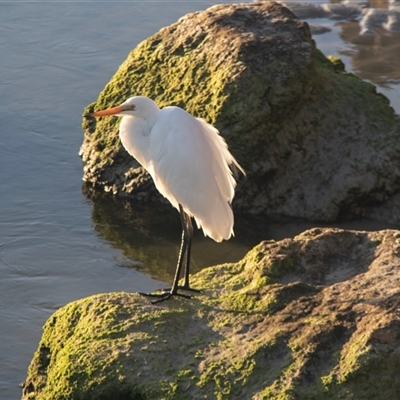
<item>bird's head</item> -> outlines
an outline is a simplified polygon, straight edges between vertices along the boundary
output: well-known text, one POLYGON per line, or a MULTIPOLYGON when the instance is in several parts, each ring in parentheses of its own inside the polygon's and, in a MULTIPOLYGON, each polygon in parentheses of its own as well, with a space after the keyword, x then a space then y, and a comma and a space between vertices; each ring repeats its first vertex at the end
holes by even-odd
POLYGON ((99 111, 91 113, 85 115, 86 118, 92 118, 111 115, 118 116, 133 116, 140 117, 146 119, 158 113, 159 109, 157 105, 154 101, 149 98, 142 96, 137 96, 135 97, 128 98, 125 102, 118 106, 112 108, 99 111))

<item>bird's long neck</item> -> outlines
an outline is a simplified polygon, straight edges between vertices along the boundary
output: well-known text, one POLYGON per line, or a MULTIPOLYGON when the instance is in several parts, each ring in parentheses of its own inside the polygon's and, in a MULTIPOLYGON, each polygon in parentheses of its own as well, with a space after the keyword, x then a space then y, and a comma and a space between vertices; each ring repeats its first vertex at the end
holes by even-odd
POLYGON ((123 145, 130 155, 134 157, 141 165, 147 168, 148 162, 148 149, 151 130, 157 117, 147 119, 131 116, 124 116, 121 121, 119 135, 123 145))

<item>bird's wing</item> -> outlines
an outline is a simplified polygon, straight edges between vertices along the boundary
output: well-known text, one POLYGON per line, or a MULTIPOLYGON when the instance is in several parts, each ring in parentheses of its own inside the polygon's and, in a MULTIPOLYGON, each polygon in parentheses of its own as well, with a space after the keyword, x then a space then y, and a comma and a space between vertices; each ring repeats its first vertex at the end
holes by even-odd
POLYGON ((229 165, 236 162, 228 150, 224 140, 219 135, 217 130, 202 120, 196 119, 182 109, 175 107, 168 107, 161 110, 150 134, 149 157, 149 162, 146 167, 153 178, 157 188, 172 204, 176 209, 180 203, 187 213, 194 216, 198 224, 202 227, 205 234, 218 241, 229 238, 233 232, 233 214, 230 206, 234 193, 235 181, 230 170, 229 165))
POLYGON ((236 168, 244 174, 244 171, 230 152, 224 139, 219 133, 218 130, 201 118, 196 118, 202 126, 202 132, 206 137, 212 151, 214 160, 213 167, 213 172, 222 193, 228 200, 231 204, 234 196, 234 189, 237 185, 232 173, 232 167, 236 168))

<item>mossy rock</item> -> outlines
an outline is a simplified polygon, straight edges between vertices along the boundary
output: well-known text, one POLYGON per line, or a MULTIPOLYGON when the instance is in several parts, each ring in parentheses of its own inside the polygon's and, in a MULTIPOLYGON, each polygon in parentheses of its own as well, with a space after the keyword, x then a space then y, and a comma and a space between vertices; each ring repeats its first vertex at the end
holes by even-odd
POLYGON ((42 339, 30 365, 23 391, 23 400, 50 400, 217 399, 328 400, 332 399, 377 400, 396 399, 400 390, 398 375, 400 365, 400 321, 397 310, 400 298, 399 281, 400 232, 396 231, 363 232, 316 228, 303 233, 293 239, 263 242, 250 251, 242 261, 206 269, 191 277, 193 286, 204 290, 190 300, 178 298, 156 305, 150 304, 148 299, 132 293, 113 293, 97 295, 73 302, 56 311, 45 324, 42 339))
MULTIPOLYGON (((177 105, 215 125, 226 140, 233 154, 248 173, 239 182, 234 209, 250 212, 275 214, 330 221, 346 217, 369 216, 391 222, 400 222, 400 180, 400 122, 385 97, 377 93, 374 86, 345 71, 341 62, 335 57, 327 58, 316 48, 307 24, 295 17, 290 10, 277 2, 213 6, 205 11, 189 14, 140 43, 128 56, 94 103, 85 108, 85 113, 116 105, 134 95, 144 95, 153 98, 160 106, 177 105)), ((118 119, 109 117, 96 121, 84 121, 84 140, 80 153, 85 163, 84 178, 87 186, 140 200, 162 200, 149 176, 123 148, 118 138, 118 119)))

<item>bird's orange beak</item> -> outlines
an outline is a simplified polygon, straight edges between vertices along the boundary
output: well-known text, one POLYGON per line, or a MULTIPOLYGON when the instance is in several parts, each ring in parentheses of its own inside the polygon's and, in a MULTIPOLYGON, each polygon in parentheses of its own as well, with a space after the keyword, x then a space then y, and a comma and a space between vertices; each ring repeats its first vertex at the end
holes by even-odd
POLYGON ((125 107, 121 105, 121 106, 114 107, 109 109, 99 111, 91 113, 85 115, 85 117, 90 118, 100 117, 103 116, 114 115, 124 111, 125 107))

